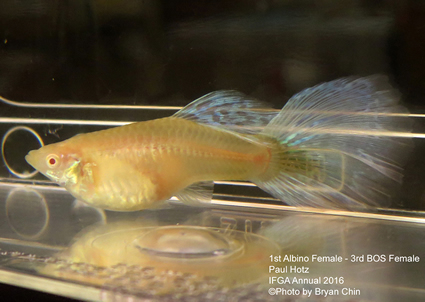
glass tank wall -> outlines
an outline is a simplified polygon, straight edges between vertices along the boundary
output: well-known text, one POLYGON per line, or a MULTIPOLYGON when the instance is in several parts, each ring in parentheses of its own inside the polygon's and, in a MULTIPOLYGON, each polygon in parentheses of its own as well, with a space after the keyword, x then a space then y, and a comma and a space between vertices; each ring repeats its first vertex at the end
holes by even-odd
POLYGON ((351 301, 424 301, 424 286, 425 160, 425 5, 419 1, 325 0, 168 1, 160 0, 90 1, 2 0, 0 5, 0 132, 2 155, 0 168, 0 282, 84 300, 123 301, 151 299, 162 301, 298 300, 351 301), (276 110, 282 108, 291 96, 305 88, 346 76, 365 76, 384 74, 400 92, 402 105, 410 111, 411 131, 403 133, 413 141, 414 148, 404 154, 404 177, 390 207, 365 209, 361 211, 338 211, 287 206, 250 183, 237 181, 216 181, 213 198, 209 205, 184 205, 174 199, 156 208, 128 213, 107 211, 86 205, 33 169, 24 159, 29 151, 82 133, 169 116, 197 98, 216 90, 236 90, 270 104, 276 110))

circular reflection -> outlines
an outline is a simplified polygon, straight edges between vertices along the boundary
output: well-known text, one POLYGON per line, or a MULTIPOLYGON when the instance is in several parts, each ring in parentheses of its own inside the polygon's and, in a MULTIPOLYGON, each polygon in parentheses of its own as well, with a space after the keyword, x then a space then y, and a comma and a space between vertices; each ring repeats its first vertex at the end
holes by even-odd
POLYGON ((6 216, 10 226, 20 236, 27 239, 38 239, 45 231, 49 222, 49 210, 44 196, 32 189, 28 188, 17 188, 9 192, 6 201, 6 216))
POLYGON ((200 259, 211 257, 229 256, 242 251, 244 244, 212 229, 182 226, 178 227, 162 227, 151 230, 134 240, 134 246, 143 252, 153 255, 171 258, 200 259))
MULTIPOLYGON (((78 236, 72 245, 66 250, 57 255, 58 258, 68 261, 71 265, 58 273, 63 277, 100 285, 105 284, 105 277, 116 286, 122 282, 130 286, 129 290, 149 290, 157 294, 178 293, 190 289, 203 291, 219 287, 233 287, 237 284, 260 282, 267 280, 270 255, 279 255, 281 249, 277 244, 262 236, 234 230, 230 232, 223 229, 195 226, 149 226, 149 222, 139 223, 124 221, 91 228, 78 236), (208 289, 203 286, 208 284, 212 285, 208 289), (118 279, 112 279, 114 275, 118 279)), ((45 268, 44 273, 55 274, 59 272, 55 266, 45 268)))
POLYGON ((38 173, 37 169, 30 173, 22 173, 18 172, 12 168, 9 164, 6 159, 5 152, 5 148, 6 142, 10 135, 17 131, 25 131, 30 133, 36 138, 40 145, 40 147, 44 147, 44 143, 42 139, 35 130, 25 126, 19 126, 9 129, 3 137, 1 147, 2 158, 9 172, 17 177, 22 178, 30 178, 34 176, 38 173))

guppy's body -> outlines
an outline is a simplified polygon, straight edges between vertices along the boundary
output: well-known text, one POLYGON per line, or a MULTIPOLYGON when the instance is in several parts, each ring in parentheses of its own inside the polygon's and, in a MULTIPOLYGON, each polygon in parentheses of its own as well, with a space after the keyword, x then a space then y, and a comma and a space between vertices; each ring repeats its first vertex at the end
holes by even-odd
POLYGON ((63 186, 75 197, 93 206, 120 211, 131 211, 153 207, 159 202, 174 196, 186 203, 211 201, 213 180, 240 180, 251 181, 273 196, 291 205, 333 208, 354 208, 372 205, 387 205, 391 191, 402 179, 401 166, 411 141, 393 136, 393 132, 409 130, 409 124, 395 113, 405 110, 398 105, 398 96, 382 76, 355 79, 349 78, 336 80, 307 89, 293 96, 279 113, 264 109, 264 104, 235 91, 219 91, 211 93, 191 103, 171 117, 137 123, 87 134, 81 134, 67 140, 32 151, 26 156, 26 160, 39 171, 52 180, 63 186))
POLYGON ((73 150, 70 152, 85 160, 80 162, 82 169, 82 177, 75 183, 68 184, 67 188, 74 186, 73 191, 79 192, 78 197, 95 206, 101 206, 108 209, 135 210, 149 207, 153 203, 167 199, 194 183, 216 179, 227 180, 250 180, 264 173, 270 160, 270 148, 262 144, 236 134, 219 130, 183 119, 170 117, 127 125, 122 127, 77 136, 67 141, 73 150))

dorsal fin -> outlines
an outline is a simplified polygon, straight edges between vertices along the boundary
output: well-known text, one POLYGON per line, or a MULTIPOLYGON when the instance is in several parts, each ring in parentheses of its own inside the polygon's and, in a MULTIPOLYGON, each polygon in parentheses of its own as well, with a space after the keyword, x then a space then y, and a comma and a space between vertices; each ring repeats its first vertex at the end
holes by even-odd
POLYGON ((272 111, 268 105, 253 98, 236 91, 227 90, 212 92, 197 99, 173 115, 173 117, 183 118, 204 124, 246 134, 254 134, 259 132, 277 115, 278 111, 272 111))

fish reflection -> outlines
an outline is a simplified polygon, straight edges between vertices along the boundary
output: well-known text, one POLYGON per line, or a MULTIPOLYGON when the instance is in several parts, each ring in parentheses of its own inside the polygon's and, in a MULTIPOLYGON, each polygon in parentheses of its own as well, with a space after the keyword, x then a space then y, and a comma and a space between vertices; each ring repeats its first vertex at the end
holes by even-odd
POLYGON ((262 236, 235 231, 230 234, 221 229, 209 227, 191 226, 159 226, 154 223, 119 222, 106 225, 94 227, 80 235, 70 247, 55 257, 61 260, 60 265, 50 264, 41 269, 43 274, 100 285, 122 286, 124 282, 130 291, 143 289, 157 295, 172 293, 191 293, 215 290, 219 288, 230 288, 250 283, 263 282, 266 277, 270 254, 280 253, 280 248, 275 243, 262 236))
POLYGON ((405 111, 398 104, 398 96, 384 77, 374 76, 365 78, 345 78, 322 84, 305 90, 292 97, 278 115, 266 109, 263 103, 234 91, 219 91, 208 94, 191 103, 171 117, 137 123, 87 134, 81 134, 59 143, 49 145, 29 152, 26 159, 31 165, 52 180, 63 186, 75 197, 93 206, 118 211, 133 211, 152 207, 159 202, 175 196, 187 204, 211 201, 214 180, 249 180, 273 196, 291 205, 332 208, 362 208, 368 206, 387 206, 393 189, 402 181, 402 163, 410 144, 393 135, 399 131, 405 131, 409 125, 394 113, 405 111))
MULTIPOLYGON (((266 294, 259 301, 271 300, 266 291, 272 286, 294 291, 324 289, 311 298, 324 298, 320 295, 351 289, 361 291, 361 296, 343 296, 353 302, 367 297, 372 301, 391 301, 389 289, 383 285, 399 282, 393 277, 397 272, 406 273, 410 268, 396 263, 367 261, 367 255, 398 253, 398 250, 390 249, 388 244, 395 239, 389 235, 395 231, 384 222, 355 218, 317 215, 302 215, 294 214, 263 223, 257 234, 212 227, 187 225, 159 225, 156 221, 130 222, 118 222, 100 226, 94 226, 79 235, 68 249, 56 255, 55 260, 41 268, 40 272, 44 275, 96 285, 114 292, 118 290, 133 295, 153 298, 172 297, 168 301, 174 301, 179 297, 201 297, 197 301, 214 301, 219 292, 224 301, 231 297, 240 298, 241 293, 251 289, 253 294, 266 294), (357 261, 352 255, 365 255, 364 261, 357 261)), ((208 212, 201 215, 209 221, 213 221, 216 213, 208 212)), ((331 301, 341 301, 342 294, 335 297, 326 297, 331 301)))

